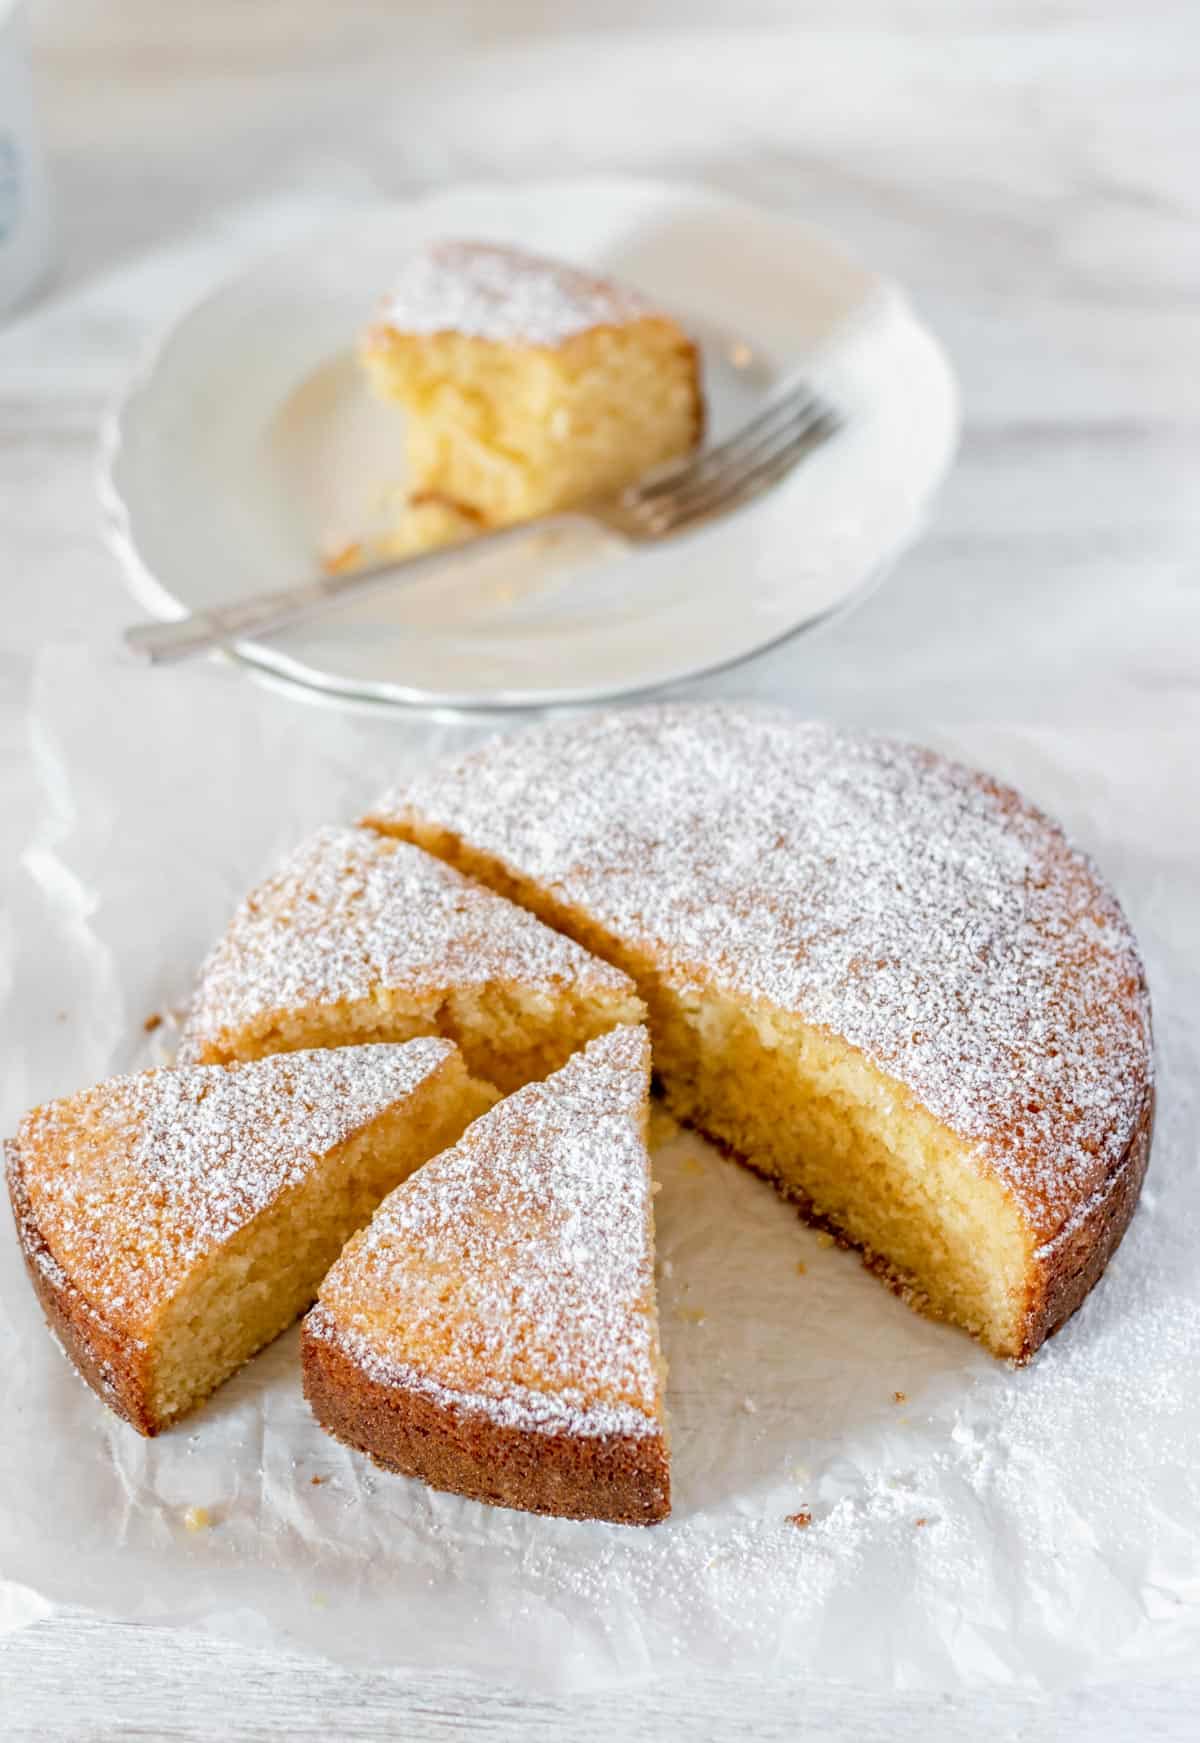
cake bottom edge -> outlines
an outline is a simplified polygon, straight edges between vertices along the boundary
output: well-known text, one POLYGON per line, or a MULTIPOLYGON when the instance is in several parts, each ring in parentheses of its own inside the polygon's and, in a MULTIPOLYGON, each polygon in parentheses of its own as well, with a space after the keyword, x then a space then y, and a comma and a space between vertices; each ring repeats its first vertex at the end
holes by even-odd
POLYGON ((549 1433, 506 1425, 422 1390, 386 1383, 370 1375, 336 1339, 317 1334, 305 1322, 301 1350, 304 1393, 319 1425, 336 1439, 393 1474, 417 1478, 436 1489, 487 1504, 548 1516, 631 1525, 657 1524, 670 1513, 670 1475, 665 1433, 641 1435, 549 1433))

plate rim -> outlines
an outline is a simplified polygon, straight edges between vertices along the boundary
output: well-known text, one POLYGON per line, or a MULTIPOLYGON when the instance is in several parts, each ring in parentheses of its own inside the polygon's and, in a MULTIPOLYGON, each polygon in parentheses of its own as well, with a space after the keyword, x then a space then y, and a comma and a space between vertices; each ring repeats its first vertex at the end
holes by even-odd
POLYGON ((875 283, 876 291, 900 312, 940 378, 946 401, 946 433, 940 465, 927 482, 910 530, 840 598, 738 654, 714 658, 668 679, 554 690, 497 689, 475 693, 445 692, 389 681, 343 679, 258 640, 238 641, 212 655, 313 703, 409 713, 435 710, 466 716, 566 709, 662 695, 760 659, 850 610, 881 585, 897 561, 923 535, 930 507, 956 460, 962 433, 962 395, 950 357, 896 280, 871 268, 836 236, 785 210, 688 178, 593 174, 506 181, 483 178, 424 189, 413 196, 364 202, 334 219, 315 222, 287 240, 249 254, 150 335, 132 371, 101 416, 96 465, 96 485, 104 536, 130 596, 156 620, 177 622, 189 612, 142 555, 133 526, 133 514, 119 480, 128 424, 171 349, 194 318, 239 286, 324 234, 455 198, 562 196, 565 192, 671 201, 690 200, 772 221, 875 283))

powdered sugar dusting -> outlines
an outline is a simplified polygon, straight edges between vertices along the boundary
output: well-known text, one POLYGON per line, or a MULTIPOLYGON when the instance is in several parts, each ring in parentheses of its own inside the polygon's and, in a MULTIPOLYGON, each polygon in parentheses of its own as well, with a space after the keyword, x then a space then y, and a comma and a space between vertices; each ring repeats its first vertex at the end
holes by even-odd
POLYGON ((597 920, 609 932, 657 955, 672 985, 698 991, 712 980, 737 996, 797 1013, 854 1044, 981 1153, 1019 1195, 1041 1240, 1051 1240, 1083 1199, 1100 1190, 1130 1143, 1151 1072, 1149 1008, 1137 949, 1119 907, 1090 864, 1048 819, 996 782, 919 748, 853 735, 778 712, 737 707, 669 705, 558 722, 495 741, 463 759, 418 774, 377 808, 377 821, 432 821, 597 920))
POLYGON ((575 268, 513 248, 479 242, 447 241, 432 246, 408 260, 393 286, 382 315, 386 326, 408 334, 430 334, 451 331, 490 341, 552 346, 599 326, 619 325, 654 314, 655 308, 636 292, 575 268))
POLYGON ((197 1260, 216 1249, 307 1174, 312 1164, 412 1092, 455 1053, 452 1043, 425 1037, 411 1042, 279 1055, 251 1063, 152 1071, 116 1078, 75 1096, 43 1106, 25 1117, 13 1148, 38 1229, 48 1248, 47 1266, 60 1282, 65 1275, 108 1320, 133 1327, 148 1322, 197 1260))
POLYGON ((504 980, 552 991, 573 986, 633 993, 627 978, 507 901, 471 882, 420 849, 355 828, 327 827, 318 831, 240 905, 226 934, 205 965, 182 1039, 180 1058, 194 1058, 246 1025, 307 1008, 370 999, 382 989, 434 1007, 445 990, 504 980))
POLYGON ((471 1126, 457 1145, 395 1191, 326 1279, 309 1329, 339 1340, 371 1377, 387 1385, 416 1389, 500 1423, 532 1432, 641 1435, 660 1432, 657 1328, 653 1300, 649 1161, 643 1136, 650 1055, 645 1030, 623 1027, 594 1041, 549 1080, 522 1089, 471 1126))

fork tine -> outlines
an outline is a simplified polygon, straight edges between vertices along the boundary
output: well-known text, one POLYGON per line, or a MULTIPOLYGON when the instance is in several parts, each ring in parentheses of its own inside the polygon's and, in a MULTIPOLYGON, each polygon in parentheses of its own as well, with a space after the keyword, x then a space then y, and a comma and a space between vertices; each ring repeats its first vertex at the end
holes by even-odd
POLYGON ((821 402, 804 382, 796 382, 770 398, 763 409, 722 442, 687 459, 669 465, 633 488, 633 498, 648 502, 704 479, 736 458, 746 446, 768 436, 780 422, 787 422, 795 411, 809 405, 821 408, 821 402))
POLYGON ((740 477, 760 462, 767 460, 783 445, 799 438, 833 415, 821 402, 812 399, 797 404, 786 419, 778 421, 751 440, 739 442, 727 455, 723 463, 697 476, 678 481, 675 489, 659 497, 654 505, 681 516, 689 511, 694 501, 718 486, 735 484, 740 477))
POLYGON ((726 513, 762 494, 790 472, 804 455, 822 442, 839 427, 837 418, 823 411, 815 420, 805 421, 749 466, 737 468, 715 480, 708 492, 695 492, 673 512, 660 516, 656 530, 661 534, 678 532, 695 523, 726 513))

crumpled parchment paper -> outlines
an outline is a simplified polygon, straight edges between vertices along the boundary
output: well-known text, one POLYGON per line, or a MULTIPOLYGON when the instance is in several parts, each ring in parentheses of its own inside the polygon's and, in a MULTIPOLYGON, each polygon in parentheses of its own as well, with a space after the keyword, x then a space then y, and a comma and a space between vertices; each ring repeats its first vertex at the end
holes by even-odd
MULTIPOLYGON (((661 1304, 673 1442, 675 1515, 653 1531, 544 1520, 478 1506, 377 1471, 318 1431, 300 1395, 296 1333, 286 1335, 173 1432, 147 1443, 110 1415, 76 1377, 42 1326, 6 1214, 0 1232, 0 1625, 18 1626, 51 1600, 91 1606, 112 1616, 190 1623, 253 1642, 302 1646, 351 1664, 462 1667, 531 1685, 597 1686, 692 1669, 805 1673, 877 1688, 1047 1687, 1083 1679, 1181 1671, 1200 1662, 1200 1402, 1200 1182, 1195 1163, 1200 910, 1194 895, 1200 832, 1183 735, 1135 742, 1119 728, 1079 733, 925 727, 919 735, 1015 779, 1070 823, 1115 880, 1145 946, 1155 1001, 1161 1080, 1160 1116, 1144 1203, 1104 1282, 1072 1324, 1023 1372, 996 1363, 961 1335, 913 1316, 843 1252, 824 1244, 763 1184, 689 1135, 670 1136, 656 1151, 661 1304), (211 1524, 189 1532, 188 1508, 207 1508, 211 1524)), ((172 1030, 143 1024, 182 1005, 197 964, 246 887, 310 826, 348 816, 414 758, 463 742, 482 728, 332 712, 264 692, 224 667, 149 674, 66 645, 41 655, 28 696, 13 695, 5 722, 3 916, 0 932, 0 1126, 9 1133, 25 1105, 165 1056, 172 1030)))

